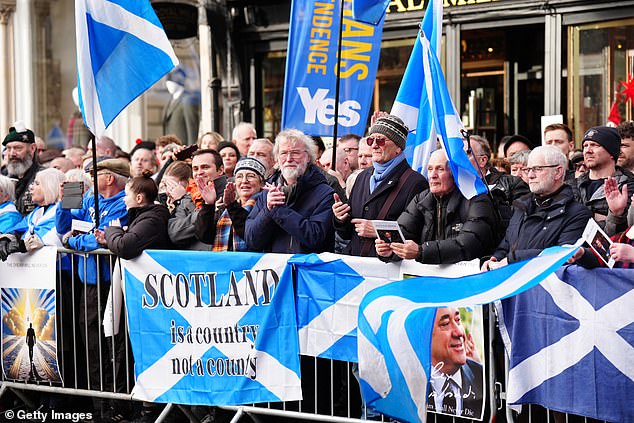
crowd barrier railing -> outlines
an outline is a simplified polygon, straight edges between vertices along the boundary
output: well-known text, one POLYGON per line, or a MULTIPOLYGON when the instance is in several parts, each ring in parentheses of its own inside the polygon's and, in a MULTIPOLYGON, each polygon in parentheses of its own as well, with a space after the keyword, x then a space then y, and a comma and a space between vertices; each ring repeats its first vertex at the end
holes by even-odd
MULTIPOLYGON (((133 401, 132 390, 134 385, 133 360, 127 330, 120 330, 117 336, 105 336, 104 327, 101 323, 104 318, 107 300, 114 286, 101 280, 112 280, 117 258, 107 250, 97 250, 90 253, 81 253, 59 248, 58 259, 69 257, 72 271, 58 267, 56 288, 57 352, 61 382, 53 382, 37 377, 22 381, 6 379, 3 371, 0 398, 10 390, 28 407, 37 407, 25 392, 89 397, 93 399, 133 401), (84 284, 88 270, 87 257, 93 257, 97 263, 97 284, 93 286, 84 284)), ((352 363, 302 356, 302 386, 304 397, 302 401, 218 407, 233 412, 233 421, 239 421, 244 415, 330 422, 359 422, 362 411, 358 383, 353 373, 352 363)), ((490 422, 515 421, 515 416, 505 404, 505 378, 507 370, 497 331, 496 318, 492 307, 485 306, 485 352, 489 363, 486 376, 487 398, 484 420, 490 422)), ((168 404, 156 421, 161 421, 175 408, 179 408, 191 422, 198 420, 188 407, 168 404)), ((451 421, 456 423, 472 421, 468 419, 429 414, 428 422, 440 422, 451 421)), ((125 320, 121 319, 121 328, 125 329, 125 320)), ((112 313, 110 325, 115 325, 112 313)), ((550 419, 551 413, 546 412, 546 418, 550 419)), ((383 416, 381 421, 392 421, 383 416)))

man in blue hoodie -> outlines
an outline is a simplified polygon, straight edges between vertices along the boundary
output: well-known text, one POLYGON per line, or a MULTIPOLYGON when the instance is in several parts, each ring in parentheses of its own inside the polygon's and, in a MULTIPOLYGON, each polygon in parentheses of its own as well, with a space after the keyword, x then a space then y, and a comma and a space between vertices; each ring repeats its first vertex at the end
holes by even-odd
MULTIPOLYGON (((85 258, 79 254, 77 261, 77 267, 80 279, 83 283, 84 292, 80 293, 79 321, 80 333, 89 353, 89 389, 101 389, 101 382, 106 382, 107 371, 101 374, 101 364, 98 357, 107 358, 105 337, 101 337, 102 350, 100 355, 99 346, 99 338, 102 333, 101 321, 109 293, 111 269, 112 265, 107 256, 89 255, 85 258)), ((99 204, 99 229, 104 230, 108 226, 115 224, 121 226, 127 225, 127 210, 123 200, 125 193, 125 186, 130 175, 128 163, 118 159, 106 158, 96 163, 99 204)), ((89 193, 84 196, 82 208, 69 210, 58 206, 56 216, 56 227, 59 234, 63 235, 62 242, 66 248, 86 252, 104 248, 96 240, 93 229, 86 233, 72 232, 72 221, 77 220, 91 223, 94 227, 95 204, 94 195, 89 193)))

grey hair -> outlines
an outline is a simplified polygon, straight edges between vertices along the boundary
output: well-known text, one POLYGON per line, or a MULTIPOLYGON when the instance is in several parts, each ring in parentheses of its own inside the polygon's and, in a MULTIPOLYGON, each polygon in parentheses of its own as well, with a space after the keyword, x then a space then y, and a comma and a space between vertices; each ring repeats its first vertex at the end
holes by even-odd
MULTIPOLYGON (((492 152, 489 142, 484 138, 478 135, 470 135, 470 141, 476 143, 477 149, 477 155, 485 155, 489 159, 491 158, 492 152)), ((474 147, 474 144, 471 144, 472 148, 474 147)))
POLYGON ((0 192, 2 192, 8 196, 8 201, 13 202, 15 201, 15 185, 13 181, 8 177, 3 175, 0 175, 0 192))
POLYGON ((565 171, 568 165, 568 160, 561 150, 555 146, 549 145, 545 145, 534 148, 530 153, 529 157, 537 154, 541 154, 548 165, 558 165, 562 166, 565 171))
POLYGON ((523 164, 525 167, 528 161, 528 156, 530 155, 530 151, 528 150, 525 150, 517 152, 511 156, 508 160, 511 165, 516 164, 523 164))
POLYGON ((46 205, 55 203, 59 197, 60 184, 65 181, 65 176, 63 172, 55 168, 48 168, 38 172, 35 178, 42 187, 44 195, 44 201, 46 205))
POLYGON ((317 148, 312 138, 308 136, 301 131, 296 129, 286 129, 278 134, 275 139, 275 145, 274 143, 273 153, 276 160, 278 160, 279 146, 280 142, 283 140, 301 142, 303 143, 308 154, 310 163, 316 162, 317 148))
POLYGON ((238 139, 237 138, 238 134, 242 129, 246 129, 247 128, 256 133, 255 128, 253 124, 246 122, 239 122, 234 128, 232 132, 232 140, 238 139))
POLYGON ((65 174, 65 182, 84 182, 84 193, 91 187, 91 180, 89 174, 84 172, 82 169, 70 169, 65 174))

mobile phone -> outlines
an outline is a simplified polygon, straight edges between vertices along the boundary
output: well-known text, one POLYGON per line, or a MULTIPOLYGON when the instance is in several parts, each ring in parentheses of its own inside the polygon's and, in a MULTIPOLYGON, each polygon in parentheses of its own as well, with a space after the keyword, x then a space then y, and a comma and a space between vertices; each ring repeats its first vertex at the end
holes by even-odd
POLYGON ((175 154, 176 158, 181 161, 191 158, 193 153, 199 148, 196 144, 193 144, 176 153, 175 154))
POLYGON ((82 208, 83 201, 84 187, 84 183, 80 181, 78 182, 63 182, 64 192, 61 204, 62 209, 77 209, 82 208))

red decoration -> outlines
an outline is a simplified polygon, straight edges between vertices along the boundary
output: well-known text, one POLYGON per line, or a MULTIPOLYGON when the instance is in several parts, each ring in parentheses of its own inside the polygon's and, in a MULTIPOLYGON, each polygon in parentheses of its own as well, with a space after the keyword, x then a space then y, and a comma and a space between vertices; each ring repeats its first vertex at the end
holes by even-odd
POLYGON ((135 140, 135 144, 137 144, 137 145, 142 143, 143 141, 143 140, 139 138, 135 140))
POLYGON ((623 81, 620 83, 623 88, 623 90, 619 93, 625 96, 625 101, 629 100, 632 101, 634 100, 634 79, 630 74, 628 82, 623 82, 623 81))

